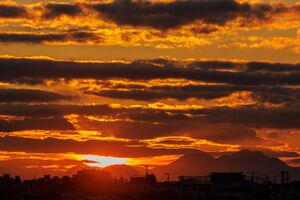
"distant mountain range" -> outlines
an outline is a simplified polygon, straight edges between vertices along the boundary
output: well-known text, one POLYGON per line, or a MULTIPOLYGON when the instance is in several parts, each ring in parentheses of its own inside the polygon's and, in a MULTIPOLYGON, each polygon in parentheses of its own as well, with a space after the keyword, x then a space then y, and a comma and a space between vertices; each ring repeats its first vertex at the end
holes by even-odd
POLYGON ((212 172, 244 172, 245 174, 254 173, 260 175, 278 176, 281 171, 288 171, 294 175, 300 176, 300 168, 293 167, 289 166, 284 162, 277 158, 270 157, 265 155, 260 151, 256 151, 242 150, 243 151, 236 152, 229 155, 224 155, 218 158, 215 158, 205 153, 193 154, 189 154, 183 156, 177 160, 167 165, 158 167, 152 171, 160 177, 167 172, 174 176, 197 176, 206 175, 212 172))
MULTIPOLYGON (((209 174, 212 172, 242 172, 249 175, 249 174, 253 173, 259 176, 267 175, 273 178, 277 176, 278 180, 281 171, 289 171, 292 176, 296 176, 300 178, 300 168, 288 166, 286 163, 277 158, 266 156, 263 152, 258 151, 241 150, 243 151, 236 152, 229 154, 223 155, 217 158, 215 158, 208 154, 204 152, 195 154, 188 154, 183 156, 171 163, 167 165, 157 167, 151 170, 157 176, 159 180, 166 180, 166 173, 169 173, 174 180, 178 178, 178 176, 204 176, 209 174)), ((144 174, 141 168, 136 168, 132 166, 122 165, 113 165, 102 169, 109 171, 113 177, 118 177, 128 178, 132 176, 139 176, 144 174)))
MULTIPOLYGON (((300 179, 300 167, 291 167, 284 162, 277 158, 268 156, 259 151, 242 150, 242 151, 226 154, 216 158, 204 152, 202 152, 195 154, 186 154, 168 165, 160 166, 150 170, 152 172, 156 175, 159 180, 166 180, 166 173, 170 174, 172 180, 177 180, 178 176, 204 176, 209 174, 212 172, 242 172, 246 174, 254 173, 258 175, 267 175, 273 178, 275 177, 279 178, 280 172, 284 170, 290 172, 291 178, 296 177, 300 179)), ((112 165, 101 169, 108 171, 115 178, 123 177, 124 179, 128 179, 133 176, 142 176, 144 172, 142 167, 137 167, 125 165, 112 165)), ((43 176, 46 172, 42 170, 31 169, 21 173, 23 170, 2 168, 0 166, 0 173, 9 173, 12 175, 20 175, 25 178, 30 178, 43 176)), ((58 176, 67 175, 72 175, 84 168, 95 168, 84 165, 79 165, 69 169, 67 172, 54 174, 58 176)))

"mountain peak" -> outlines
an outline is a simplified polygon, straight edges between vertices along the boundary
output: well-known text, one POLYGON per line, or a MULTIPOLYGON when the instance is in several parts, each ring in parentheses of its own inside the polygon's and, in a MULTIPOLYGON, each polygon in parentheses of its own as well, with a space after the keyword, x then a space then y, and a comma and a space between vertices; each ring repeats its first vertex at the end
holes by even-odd
POLYGON ((134 167, 122 164, 123 165, 111 165, 107 167, 103 168, 103 170, 110 172, 112 176, 118 178, 122 177, 124 178, 128 178, 132 176, 139 176, 140 174, 140 172, 135 168, 134 167))
POLYGON ((162 174, 168 172, 174 175, 196 176, 201 175, 208 174, 212 172, 218 172, 235 171, 247 173, 249 172, 253 172, 265 174, 272 173, 278 173, 283 170, 292 170, 293 168, 289 166, 282 161, 277 158, 270 157, 265 155, 259 151, 242 150, 228 155, 224 155, 218 158, 214 158, 208 154, 203 153, 195 154, 189 154, 182 156, 182 157, 166 166, 159 167, 155 169, 155 172, 162 174))

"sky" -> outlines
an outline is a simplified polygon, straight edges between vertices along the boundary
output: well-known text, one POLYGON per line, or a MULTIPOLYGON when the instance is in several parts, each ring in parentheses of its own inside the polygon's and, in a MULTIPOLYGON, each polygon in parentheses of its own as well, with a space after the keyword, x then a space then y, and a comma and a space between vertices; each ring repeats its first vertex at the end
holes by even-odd
POLYGON ((212 155, 219 155, 246 149, 261 151, 268 155, 279 158, 293 166, 300 166, 300 154, 300 110, 300 4, 295 0, 253 0, 249 1, 227 0, 160 0, 145 1, 123 0, 82 1, 62 0, 58 1, 10 0, 0 2, 0 172, 9 172, 27 177, 44 173, 61 174, 68 173, 85 166, 103 167, 112 164, 126 164, 136 166, 148 164, 152 167, 169 163, 185 154, 206 152, 212 155))

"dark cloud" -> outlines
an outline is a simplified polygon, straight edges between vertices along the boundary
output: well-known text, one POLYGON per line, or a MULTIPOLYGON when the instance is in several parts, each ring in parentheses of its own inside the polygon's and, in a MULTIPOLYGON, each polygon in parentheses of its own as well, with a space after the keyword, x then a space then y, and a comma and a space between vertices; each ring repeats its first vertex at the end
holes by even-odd
MULTIPOLYGON (((218 70, 239 70, 243 65, 239 63, 236 63, 228 61, 196 61, 189 64, 188 65, 189 68, 203 70, 211 71, 218 70)), ((156 62, 158 62, 157 60, 156 62)))
POLYGON ((3 4, 0 3, 0 18, 22 18, 26 16, 27 14, 26 8, 22 6, 13 5, 3 4))
POLYGON ((155 149, 147 147, 142 146, 136 147, 129 147, 130 143, 115 141, 90 140, 86 141, 66 140, 57 139, 53 138, 39 139, 32 139, 28 138, 16 137, 5 136, 5 137, 0 138, 0 150, 5 151, 20 152, 43 153, 64 153, 71 152, 79 154, 89 154, 105 156, 126 157, 146 157, 150 156, 171 155, 177 155, 191 153, 198 153, 202 151, 192 149, 155 149))
POLYGON ((156 123, 137 122, 124 121, 104 122, 88 119, 81 117, 78 123, 83 129, 88 130, 94 130, 101 131, 103 135, 109 136, 113 136, 122 138, 139 139, 147 139, 166 136, 176 136, 189 135, 194 138, 204 139, 220 143, 235 144, 258 144, 264 141, 257 136, 255 131, 250 129, 237 126, 225 125, 214 123, 216 124, 212 124, 199 120, 193 120, 177 121, 162 123, 164 122, 156 123))
POLYGON ((1 33, 0 36, 0 42, 21 42, 34 43, 51 42, 55 42, 63 41, 66 39, 66 35, 62 34, 35 34, 13 33, 1 33))
POLYGON ((41 14, 37 16, 33 13, 27 13, 26 6, 21 6, 12 4, 0 4, 0 18, 15 18, 28 17, 28 19, 37 19, 32 16, 42 18, 40 20, 50 20, 59 18, 62 16, 67 16, 72 18, 82 16, 87 16, 91 13, 98 13, 102 19, 114 22, 119 25, 125 25, 147 27, 163 30, 180 27, 195 22, 199 22, 191 31, 198 33, 208 34, 218 30, 218 26, 224 26, 229 22, 239 19, 240 26, 250 26, 253 24, 261 23, 270 21, 280 14, 289 12, 298 13, 299 9, 297 5, 292 6, 288 6, 281 4, 274 4, 260 3, 254 4, 243 2, 243 3, 233 0, 202 0, 196 1, 192 0, 165 2, 135 1, 131 0, 116 0, 109 3, 98 2, 96 3, 91 2, 77 3, 44 3, 34 6, 35 10, 40 10, 41 14))
POLYGON ((70 33, 44 34, 24 33, 0 33, 0 42, 5 43, 23 42, 26 43, 41 43, 50 42, 48 43, 55 42, 69 42, 67 41, 82 43, 80 42, 85 42, 89 41, 94 42, 99 42, 101 39, 93 33, 89 32, 68 32, 70 33))
POLYGON ((300 70, 300 64, 291 64, 277 63, 273 63, 255 62, 250 62, 245 65, 247 71, 251 71, 253 72, 257 71, 272 72, 279 72, 277 73, 284 72, 299 72, 300 70))
POLYGON ((48 102, 64 100, 70 100, 73 98, 70 96, 64 95, 52 92, 42 91, 43 90, 25 89, 0 89, 0 102, 7 102, 5 103, 14 102, 48 102))
POLYGON ((199 21, 205 24, 210 24, 223 26, 228 22, 232 21, 238 18, 242 18, 245 22, 244 24, 249 24, 253 21, 267 21, 275 14, 284 12, 287 10, 283 5, 257 4, 242 3, 232 0, 207 0, 191 1, 193 0, 152 3, 148 1, 116 0, 111 3, 102 3, 94 4, 93 7, 103 17, 120 25, 142 26, 165 30, 166 29, 174 28, 194 22, 199 21))
POLYGON ((103 89, 99 91, 89 91, 85 93, 106 97, 120 99, 129 99, 143 101, 154 101, 164 99, 174 99, 182 101, 190 98, 205 99, 210 100, 228 96, 235 92, 241 92, 243 91, 252 92, 251 97, 261 103, 272 103, 276 104, 285 103, 285 104, 292 103, 297 103, 300 99, 300 90, 297 88, 292 88, 276 86, 271 87, 261 86, 251 86, 229 85, 197 85, 175 86, 160 86, 144 87, 140 85, 124 85, 121 84, 113 86, 108 85, 109 89, 103 89))
POLYGON ((262 72, 268 73, 273 72, 271 73, 292 72, 299 72, 300 70, 300 64, 279 63, 257 62, 252 62, 244 63, 225 61, 202 61, 200 62, 194 62, 189 64, 188 67, 196 69, 213 71, 218 70, 230 70, 238 72, 240 71, 244 71, 249 73, 262 72))
POLYGON ((192 140, 174 139, 163 139, 163 140, 156 142, 155 143, 155 144, 168 145, 190 145, 194 142, 192 140))
POLYGON ((59 117, 54 117, 56 118, 27 118, 20 120, 1 120, 0 118, 0 132, 9 132, 27 130, 73 130, 75 129, 73 125, 63 118, 59 117))
POLYGON ((44 8, 45 10, 42 17, 46 19, 51 19, 56 18, 62 16, 70 16, 72 17, 77 16, 82 13, 82 9, 80 5, 78 4, 57 3, 56 3, 48 3, 44 5, 44 8))
POLYGON ((215 27, 211 27, 208 26, 204 27, 193 27, 189 30, 192 32, 198 34, 210 34, 219 30, 219 29, 215 27))
POLYGON ((204 119, 212 123, 226 123, 244 126, 249 127, 261 128, 288 129, 296 129, 300 128, 298 121, 300 120, 300 113, 297 109, 289 108, 227 108, 223 108, 205 109, 201 111, 193 111, 194 114, 204 114, 208 116, 204 119))
POLYGON ((133 90, 131 89, 126 91, 122 90, 102 90, 98 92, 93 92, 90 94, 94 94, 99 96, 112 98, 123 99, 128 99, 146 101, 152 101, 171 98, 171 99, 184 100, 189 98, 210 99, 214 99, 222 97, 227 96, 232 92, 228 91, 221 91, 221 87, 219 91, 208 90, 210 89, 205 90, 205 89, 201 90, 201 89, 193 91, 186 91, 182 88, 178 88, 174 87, 175 88, 170 88, 166 90, 165 89, 167 88, 157 89, 153 89, 153 88, 142 90, 133 90))
POLYGON ((107 105, 72 105, 44 104, 38 104, 34 105, 26 104, 0 104, 0 113, 4 115, 22 116, 33 117, 47 117, 52 116, 56 117, 73 114, 84 115, 97 115, 101 116, 108 115, 117 115, 122 113, 127 110, 119 109, 114 109, 107 105))
MULTIPOLYGON (((135 80, 147 80, 156 79, 179 78, 214 83, 223 83, 237 85, 267 85, 271 86, 280 85, 300 85, 300 72, 296 71, 292 73, 276 73, 269 69, 268 72, 264 71, 249 71, 238 66, 247 66, 247 63, 223 63, 222 61, 220 66, 224 66, 228 68, 234 65, 240 69, 237 71, 211 70, 215 64, 216 67, 217 61, 209 68, 207 63, 200 65, 190 67, 190 65, 187 66, 183 63, 167 63, 166 65, 158 66, 157 61, 152 62, 151 60, 147 61, 136 61, 129 63, 113 63, 109 62, 105 63, 83 63, 66 61, 19 59, 11 58, 12 59, 1 58, 0 63, 1 67, 0 72, 0 80, 12 82, 24 81, 33 82, 32 80, 51 79, 65 78, 66 79, 87 78, 105 80, 103 79, 120 78, 135 80)), ((298 68, 299 64, 287 64, 285 68, 298 68)), ((268 66, 273 66, 270 62, 268 66)), ((261 65, 261 63, 257 63, 257 65, 261 65)))
MULTIPOLYGON (((275 157, 280 158, 280 157, 291 158, 299 157, 299 154, 297 152, 289 151, 277 151, 265 148, 262 148, 246 146, 246 147, 242 148, 245 149, 252 151, 259 151, 266 155, 271 157, 275 157)), ((214 156, 219 157, 223 155, 230 155, 236 152, 211 152, 210 155, 214 156)))
POLYGON ((82 115, 103 116, 110 117, 114 119, 128 119, 139 122, 152 123, 159 122, 169 124, 186 124, 183 122, 190 121, 192 123, 225 124, 232 124, 232 125, 256 128, 267 128, 290 129, 296 129, 300 128, 299 122, 300 118, 300 112, 298 109, 290 108, 275 108, 253 107, 245 107, 235 108, 225 107, 202 109, 172 110, 173 109, 160 110, 148 108, 113 108, 107 105, 59 105, 55 104, 45 105, 9 104, 0 104, 0 115, 2 115, 36 117, 42 117, 61 116, 73 114, 82 115))
POLYGON ((1 70, 0 79, 4 79, 33 78, 44 78, 48 79, 65 78, 69 79, 76 78, 90 78, 101 79, 118 78, 141 79, 166 78, 174 76, 180 76, 179 74, 182 69, 157 67, 150 63, 135 62, 127 64, 123 63, 89 63, 67 62, 63 62, 47 60, 14 59, 1 59, 0 62, 1 66, 5 66, 1 70), (174 72, 179 71, 172 76, 172 72, 174 72))

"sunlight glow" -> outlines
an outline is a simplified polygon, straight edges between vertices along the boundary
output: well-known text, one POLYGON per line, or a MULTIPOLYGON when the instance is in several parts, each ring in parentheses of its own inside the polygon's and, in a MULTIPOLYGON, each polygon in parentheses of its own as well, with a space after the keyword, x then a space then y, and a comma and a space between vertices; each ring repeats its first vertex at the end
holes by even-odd
POLYGON ((124 164, 127 162, 128 158, 120 158, 105 156, 86 155, 84 155, 81 157, 85 160, 92 161, 94 162, 89 163, 85 163, 88 165, 94 167, 106 167, 111 165, 124 164))

